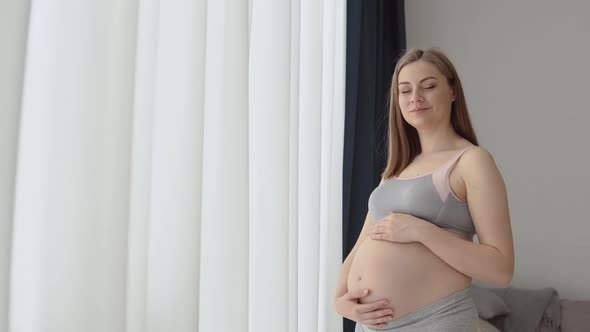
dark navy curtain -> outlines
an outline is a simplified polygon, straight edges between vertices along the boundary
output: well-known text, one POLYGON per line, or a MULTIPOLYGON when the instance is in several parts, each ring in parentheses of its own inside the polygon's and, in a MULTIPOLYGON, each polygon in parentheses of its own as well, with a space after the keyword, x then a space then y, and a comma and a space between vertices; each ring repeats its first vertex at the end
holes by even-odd
MULTIPOLYGON (((357 240, 367 212, 367 203, 370 193, 379 184, 381 172, 385 169, 387 151, 388 92, 395 64, 406 47, 405 35, 404 0, 347 0, 347 43, 345 125, 343 172, 343 258, 347 256, 357 240)), ((354 332, 354 322, 344 319, 344 332, 354 332)))

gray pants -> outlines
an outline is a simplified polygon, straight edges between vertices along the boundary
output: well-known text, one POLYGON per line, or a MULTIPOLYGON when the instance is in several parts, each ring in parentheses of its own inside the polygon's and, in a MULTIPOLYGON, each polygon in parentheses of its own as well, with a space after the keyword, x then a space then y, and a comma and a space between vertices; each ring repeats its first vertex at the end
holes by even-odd
POLYGON ((476 331, 478 317, 478 313, 473 301, 470 286, 464 289, 432 303, 417 310, 392 321, 388 322, 386 327, 376 330, 359 323, 356 324, 355 332, 378 332, 382 331, 403 332, 472 332, 476 331))

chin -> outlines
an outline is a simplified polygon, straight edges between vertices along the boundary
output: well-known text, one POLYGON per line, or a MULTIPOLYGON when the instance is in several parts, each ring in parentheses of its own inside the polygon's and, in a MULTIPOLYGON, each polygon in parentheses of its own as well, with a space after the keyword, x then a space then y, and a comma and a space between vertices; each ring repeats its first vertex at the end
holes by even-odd
POLYGON ((417 129, 422 129, 426 128, 431 127, 430 122, 431 121, 427 121, 419 120, 417 121, 415 120, 411 122, 407 121, 411 126, 417 129))

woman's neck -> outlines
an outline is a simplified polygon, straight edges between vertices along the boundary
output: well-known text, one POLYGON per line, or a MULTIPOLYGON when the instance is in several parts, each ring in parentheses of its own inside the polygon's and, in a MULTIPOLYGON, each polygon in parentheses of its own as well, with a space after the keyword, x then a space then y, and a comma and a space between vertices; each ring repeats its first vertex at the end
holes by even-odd
POLYGON ((433 130, 419 130, 418 133, 420 141, 421 146, 422 154, 429 154, 444 151, 457 149, 457 144, 461 142, 462 138, 450 126, 448 127, 437 128, 433 130))

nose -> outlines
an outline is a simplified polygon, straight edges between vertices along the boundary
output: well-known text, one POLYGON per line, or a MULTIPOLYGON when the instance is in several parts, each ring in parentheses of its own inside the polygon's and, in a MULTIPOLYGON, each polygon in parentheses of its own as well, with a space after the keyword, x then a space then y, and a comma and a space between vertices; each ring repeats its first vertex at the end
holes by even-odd
POLYGON ((420 103, 424 101, 423 97, 420 95, 418 91, 414 92, 413 91, 410 101, 413 103, 420 103))

